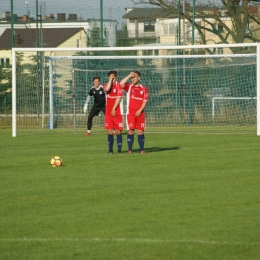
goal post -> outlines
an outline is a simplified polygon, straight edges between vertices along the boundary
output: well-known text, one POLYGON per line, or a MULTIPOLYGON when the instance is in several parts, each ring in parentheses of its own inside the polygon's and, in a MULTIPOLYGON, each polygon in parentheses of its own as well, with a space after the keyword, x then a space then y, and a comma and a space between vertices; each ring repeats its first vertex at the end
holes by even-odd
MULTIPOLYGON (((224 126, 239 131, 241 126, 255 126, 257 135, 260 135, 260 71, 260 43, 249 43, 247 44, 233 44, 170 46, 161 45, 149 46, 94 48, 12 48, 12 137, 17 136, 17 130, 22 129, 27 130, 44 131, 56 128, 65 129, 73 129, 75 134, 77 128, 86 128, 87 117, 82 110, 88 91, 92 85, 92 77, 100 76, 102 84, 107 82, 107 71, 117 69, 119 81, 132 70, 136 69, 141 71, 141 83, 148 87, 150 98, 146 109, 147 113, 147 125, 162 130, 177 127, 197 126, 214 130, 224 126), (223 106, 215 106, 215 102, 222 97, 226 100, 240 100, 241 102, 233 102, 226 101, 223 106), (223 54, 211 54, 216 49, 222 49, 223 54), (239 113, 246 107, 246 116, 239 113), (257 100, 256 105, 248 100, 257 100), (37 56, 44 56, 39 60, 37 56)), ((97 118, 99 126, 103 128, 101 120, 97 118)))

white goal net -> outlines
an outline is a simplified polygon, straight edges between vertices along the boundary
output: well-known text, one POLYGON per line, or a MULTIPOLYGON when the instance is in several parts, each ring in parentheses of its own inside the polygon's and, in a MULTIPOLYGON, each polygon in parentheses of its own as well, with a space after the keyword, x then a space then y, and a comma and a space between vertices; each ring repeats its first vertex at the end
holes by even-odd
MULTIPOLYGON (((47 48, 21 49, 13 48, 12 79, 13 108, 12 108, 13 136, 25 133, 34 133, 55 132, 55 129, 80 133, 86 130, 87 115, 83 113, 83 107, 89 90, 92 86, 93 77, 97 76, 101 78, 101 84, 106 83, 108 79, 107 74, 109 70, 117 70, 119 81, 133 70, 139 70, 141 74, 141 83, 148 88, 150 97, 146 108, 147 118, 147 130, 162 131, 182 131, 196 129, 211 131, 226 131, 230 132, 255 131, 260 134, 257 124, 258 107, 257 96, 259 85, 257 74, 259 70, 259 44, 235 44, 233 45, 163 46, 136 47, 52 49, 47 48), (223 54, 214 54, 214 49, 222 49, 223 54)), ((93 126, 97 128, 103 129, 103 114, 95 118, 93 126)))

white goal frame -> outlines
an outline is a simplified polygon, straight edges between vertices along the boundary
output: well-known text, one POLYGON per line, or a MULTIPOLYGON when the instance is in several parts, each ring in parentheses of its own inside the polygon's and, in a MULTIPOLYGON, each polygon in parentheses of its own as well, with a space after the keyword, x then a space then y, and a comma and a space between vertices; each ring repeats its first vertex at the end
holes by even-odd
MULTIPOLYGON (((146 46, 124 47, 113 47, 105 48, 107 47, 83 48, 13 48, 12 51, 12 136, 15 137, 17 136, 17 126, 16 117, 17 113, 16 100, 17 99, 16 92, 16 52, 27 52, 31 51, 38 52, 64 52, 73 51, 77 52, 84 51, 100 51, 98 52, 107 51, 120 51, 156 50, 171 50, 200 49, 223 48, 227 48, 250 47, 256 47, 256 74, 257 104, 257 135, 260 136, 260 43, 240 43, 238 44, 222 44, 200 45, 192 45, 170 46, 146 46)), ((192 55, 181 55, 187 57, 192 57, 192 55)), ((228 55, 223 55, 223 57, 228 57, 228 55)), ((138 56, 139 59, 143 56, 138 56)), ((203 57, 207 57, 204 54, 203 57)), ((147 58, 146 54, 144 57, 147 58)), ((163 56, 158 56, 159 58, 163 56)))

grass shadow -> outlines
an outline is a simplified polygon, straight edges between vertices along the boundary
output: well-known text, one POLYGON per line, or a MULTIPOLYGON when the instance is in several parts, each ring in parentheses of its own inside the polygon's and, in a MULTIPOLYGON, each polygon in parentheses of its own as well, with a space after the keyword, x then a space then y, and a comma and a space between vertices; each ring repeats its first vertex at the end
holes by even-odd
MULTIPOLYGON (((147 148, 145 147, 146 154, 147 153, 156 152, 171 151, 176 150, 180 150, 180 147, 147 147, 147 148)), ((139 149, 133 149, 133 152, 139 152, 139 149)))

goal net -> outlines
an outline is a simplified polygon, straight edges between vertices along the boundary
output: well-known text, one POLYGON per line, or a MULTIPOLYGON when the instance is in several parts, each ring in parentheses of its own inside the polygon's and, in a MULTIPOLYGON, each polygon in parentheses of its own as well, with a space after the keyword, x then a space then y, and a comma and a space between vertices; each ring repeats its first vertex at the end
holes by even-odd
MULTIPOLYGON (((103 48, 75 48, 59 49, 41 48, 25 49, 13 48, 13 55, 12 69, 13 99, 12 116, 13 124, 13 136, 21 134, 50 133, 64 131, 79 133, 86 131, 87 115, 82 112, 89 91, 93 84, 93 77, 97 76, 101 78, 101 84, 106 83, 108 79, 107 74, 109 70, 117 70, 119 81, 133 70, 139 70, 141 74, 141 84, 147 86, 149 93, 149 100, 146 108, 147 120, 147 131, 193 131, 230 132, 255 131, 259 134, 257 126, 257 87, 259 83, 257 79, 257 74, 259 70, 259 44, 235 44, 231 45, 162 46, 147 46, 103 48), (221 50, 221 54, 215 54, 216 50, 221 50)), ((103 129, 103 113, 93 120, 93 128, 103 129)), ((93 101, 93 97, 89 105, 89 111, 93 101)))

